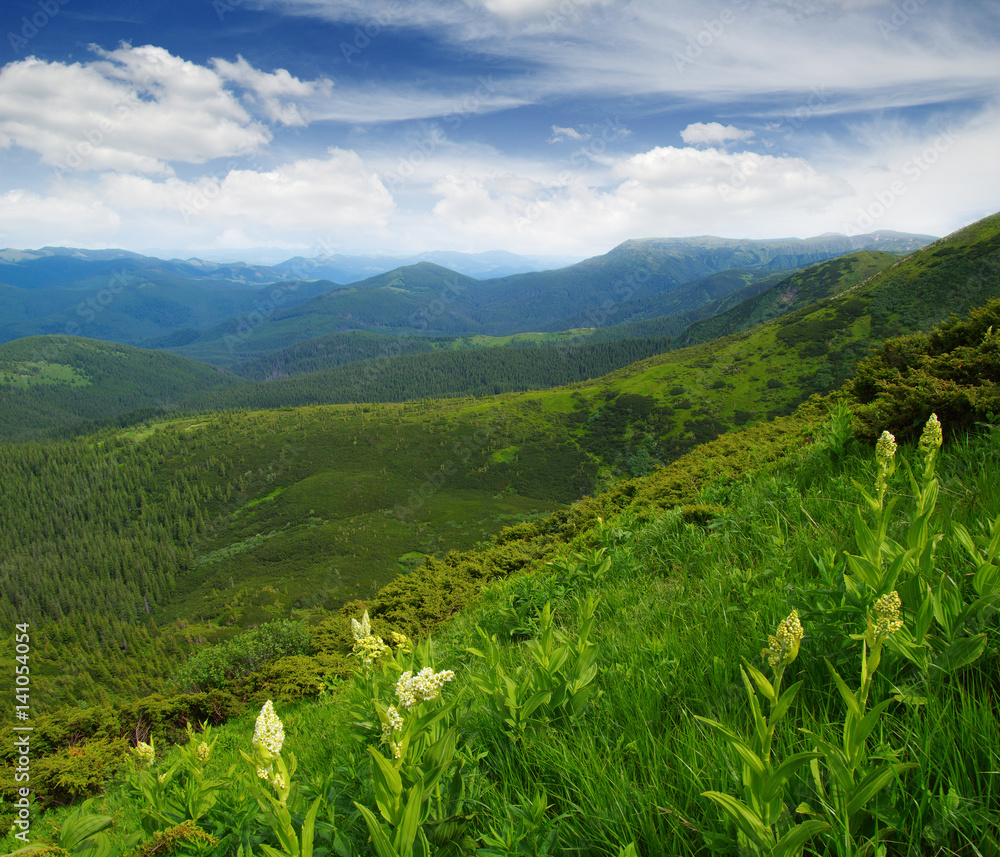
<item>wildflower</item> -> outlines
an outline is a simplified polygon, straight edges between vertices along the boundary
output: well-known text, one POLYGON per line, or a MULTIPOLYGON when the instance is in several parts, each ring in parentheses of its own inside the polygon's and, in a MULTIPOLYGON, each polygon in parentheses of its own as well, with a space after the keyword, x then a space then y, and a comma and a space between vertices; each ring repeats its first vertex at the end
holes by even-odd
POLYGON ((386 712, 385 721, 382 726, 382 740, 391 747, 394 746, 392 738, 396 732, 402 731, 404 725, 403 720, 395 706, 389 706, 386 712))
POLYGON ((158 783, 161 785, 165 783, 168 777, 168 773, 164 772, 158 776, 158 783))
POLYGON ((771 668, 777 670, 790 664, 796 659, 804 632, 798 616, 797 610, 793 610, 779 625, 774 635, 768 635, 769 647, 761 652, 761 657, 766 657, 771 668))
POLYGON ((210 754, 210 747, 205 741, 201 741, 195 753, 197 760, 203 764, 208 761, 210 754))
POLYGON ((145 764, 152 764, 155 759, 155 752, 153 747, 149 744, 139 741, 133 751, 136 758, 141 762, 145 764))
POLYGON ((892 591, 891 593, 884 595, 877 600, 874 606, 874 611, 876 615, 876 620, 873 627, 875 641, 880 641, 902 629, 904 623, 900 615, 901 601, 898 592, 892 591))
POLYGON ((280 773, 275 773, 273 777, 270 781, 270 783, 275 790, 280 792, 286 788, 286 784, 283 778, 280 773))
POLYGON ((448 670, 436 674, 432 668, 426 666, 415 677, 411 671, 404 672, 397 681, 396 693, 403 708, 409 709, 420 702, 432 700, 437 697, 444 682, 452 680, 455 672, 448 670))
POLYGON ((407 654, 411 652, 412 648, 408 637, 398 632, 393 631, 390 635, 393 644, 401 654, 407 654))
POLYGON ((265 768, 261 766, 256 767, 256 773, 259 778, 265 780, 269 779, 271 772, 269 768, 265 768))
POLYGON ((272 755, 276 756, 280 753, 284 739, 284 731, 282 723, 275 713, 272 701, 268 700, 263 706, 256 722, 254 735, 252 740, 255 745, 265 750, 272 755))
POLYGON ((352 617, 351 622, 352 634, 356 643, 366 638, 372 636, 370 620, 367 610, 365 611, 360 622, 352 617))
POLYGON ((381 658, 391 654, 391 651, 381 638, 373 635, 357 638, 354 647, 354 653, 358 655, 362 661, 367 670, 377 661, 381 658))
POLYGON ((893 468, 894 460, 897 449, 894 435, 887 430, 882 433, 876 445, 876 455, 879 471, 879 478, 882 482, 893 468))
POLYGON ((941 425, 937 418, 936 413, 932 413, 925 426, 918 444, 919 450, 925 461, 929 461, 931 457, 936 454, 942 443, 942 432, 941 425))

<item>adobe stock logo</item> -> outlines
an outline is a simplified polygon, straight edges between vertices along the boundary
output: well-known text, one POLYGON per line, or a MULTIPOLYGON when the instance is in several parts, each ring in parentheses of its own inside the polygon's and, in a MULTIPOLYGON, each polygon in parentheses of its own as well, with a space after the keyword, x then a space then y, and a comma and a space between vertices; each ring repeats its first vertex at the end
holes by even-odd
POLYGON ((20 32, 8 31, 7 37, 12 49, 20 54, 37 35, 43 29, 58 15, 61 6, 65 6, 70 0, 37 0, 37 10, 30 17, 22 15, 20 32))
POLYGON ((885 187, 876 192, 872 201, 865 206, 859 208, 854 222, 845 226, 844 231, 847 236, 854 236, 868 232, 875 224, 877 220, 889 211, 900 197, 905 195, 913 184, 919 181, 955 143, 956 138, 951 132, 944 132, 921 152, 910 157, 903 165, 901 171, 904 178, 896 178, 885 187))

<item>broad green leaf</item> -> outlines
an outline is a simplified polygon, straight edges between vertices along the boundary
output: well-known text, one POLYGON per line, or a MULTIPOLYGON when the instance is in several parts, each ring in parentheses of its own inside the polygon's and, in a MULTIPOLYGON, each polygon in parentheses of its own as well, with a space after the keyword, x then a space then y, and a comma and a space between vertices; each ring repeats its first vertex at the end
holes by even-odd
POLYGON ((385 820, 391 823, 396 823, 399 810, 399 799, 402 792, 402 781, 398 770, 374 747, 370 747, 369 752, 377 764, 372 768, 374 790, 378 807, 385 820))
MULTIPOLYGON (((764 676, 762 672, 745 660, 745 670, 753 679, 762 694, 773 704, 775 703, 776 693, 770 681, 764 676)), ((749 693, 753 693, 748 683, 747 689, 749 693)))
POLYGON ((962 668, 974 662, 982 655, 987 643, 987 637, 985 633, 969 637, 961 638, 950 644, 943 654, 944 667, 954 671, 962 668))
POLYGON ((807 764, 813 759, 817 758, 818 754, 814 751, 805 751, 792 755, 786 759, 765 778, 760 797, 763 802, 769 803, 777 797, 790 777, 800 768, 807 764))
POLYGON ((879 703, 860 720, 852 731, 849 746, 845 748, 852 761, 857 761, 861 749, 864 745, 868 736, 878 721, 882 714, 891 703, 893 699, 886 699, 879 703))
POLYGON ((842 697, 850 712, 854 714, 856 718, 860 719, 863 715, 856 696, 854 692, 849 689, 828 659, 827 664, 842 697))
POLYGON ((756 774, 762 775, 766 769, 765 764, 757 754, 746 744, 742 738, 720 723, 695 715, 696 719, 719 732, 756 774))
POLYGON ((323 800, 322 796, 316 799, 312 805, 304 820, 301 832, 302 836, 301 851, 301 857, 312 857, 313 849, 315 824, 320 805, 323 800))
MULTIPOLYGON (((380 825, 373 813, 366 807, 354 801, 356 806, 363 816, 368 827, 370 836, 378 857, 400 857, 380 825)), ((278 857, 283 857, 283 855, 278 855, 278 857)))
POLYGON ((420 816, 422 807, 422 789, 419 783, 410 790, 409 797, 395 836, 396 849, 401 857, 411 857, 421 822, 420 816))
POLYGON ((733 820, 744 834, 752 841, 759 846, 769 845, 772 840, 771 832, 749 808, 741 801, 728 794, 712 791, 706 791, 701 795, 715 801, 733 820))
POLYGON ((524 719, 530 718, 535 711, 542 705, 548 703, 552 698, 551 692, 547 691, 538 691, 521 706, 521 714, 524 719))
POLYGON ((894 779, 906 771, 918 767, 917 763, 887 763, 877 768, 860 781, 847 807, 847 816, 852 816, 867 805, 868 801, 894 779))
POLYGON ((72 851, 75 847, 91 836, 109 827, 113 822, 113 818, 109 816, 97 815, 86 815, 64 822, 60 835, 60 841, 61 847, 68 851, 72 851))
POLYGON ((800 681, 786 689, 774 705, 771 712, 771 724, 779 722, 784 716, 804 682, 800 681))
POLYGON ((771 851, 769 857, 798 857, 807 843, 817 834, 831 829, 829 824, 825 821, 812 819, 796 825, 782 836, 771 851))

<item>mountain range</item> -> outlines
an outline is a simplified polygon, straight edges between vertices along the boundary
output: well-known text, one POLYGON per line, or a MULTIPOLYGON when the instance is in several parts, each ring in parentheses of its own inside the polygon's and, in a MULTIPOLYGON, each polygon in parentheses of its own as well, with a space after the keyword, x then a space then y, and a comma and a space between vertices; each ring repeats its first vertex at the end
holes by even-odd
MULTIPOLYGON (((425 260, 350 283, 324 279, 345 261, 323 257, 289 260, 274 267, 198 260, 162 260, 121 250, 96 251, 46 247, 36 251, 0 250, 0 299, 4 304, 0 342, 40 334, 80 336, 169 350, 219 365, 232 365, 320 335, 352 330, 411 335, 504 335, 527 331, 555 331, 571 327, 597 327, 693 310, 776 270, 798 268, 862 248, 904 254, 934 239, 928 236, 883 232, 860 236, 827 235, 809 239, 754 241, 711 238, 629 240, 607 253, 564 268, 479 279, 425 260), (680 287, 734 269, 743 271, 682 292, 680 287)), ((513 264, 517 257, 491 253, 483 264, 513 264)), ((427 254, 456 264, 456 254, 427 254)))

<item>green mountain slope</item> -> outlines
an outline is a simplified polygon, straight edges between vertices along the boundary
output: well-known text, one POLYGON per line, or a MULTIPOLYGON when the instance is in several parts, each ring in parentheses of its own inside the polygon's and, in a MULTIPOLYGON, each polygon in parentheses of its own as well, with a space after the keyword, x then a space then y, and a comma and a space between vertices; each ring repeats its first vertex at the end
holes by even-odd
MULTIPOLYGON (((57 443, 0 445, 0 469, 10 490, 4 493, 0 588, 5 622, 30 611, 52 639, 72 641, 59 658, 38 654, 38 698, 95 698, 101 687, 119 693, 156 685, 194 638, 212 640, 267 619, 331 609, 358 596, 367 596, 425 556, 470 546, 525 516, 552 511, 621 478, 641 475, 740 423, 788 412, 814 388, 836 351, 844 363, 845 343, 860 348, 872 325, 856 303, 873 300, 883 277, 918 279, 930 270, 948 286, 947 269, 954 264, 961 277, 993 262, 999 216, 916 254, 848 295, 826 299, 773 323, 715 342, 659 355, 601 378, 552 390, 475 399, 221 412, 166 420, 57 443), (141 670, 129 645, 156 652, 141 670), (104 651, 105 657, 91 668, 86 650, 104 651), (67 672, 65 654, 77 652, 67 672)), ((100 359, 126 366, 128 350, 115 345, 100 359)), ((443 593, 425 608, 428 615, 452 609, 443 593)))
MULTIPOLYGON (((233 323, 199 335, 199 339, 165 346, 185 355, 225 365, 256 358, 307 339, 350 330, 457 336, 475 334, 502 335, 530 331, 551 331, 579 327, 598 327, 650 316, 688 312, 746 285, 749 278, 785 269, 799 268, 862 248, 913 249, 933 240, 928 236, 877 233, 851 238, 837 234, 808 239, 758 241, 712 238, 632 240, 605 254, 562 269, 475 280, 426 261, 333 290, 295 307, 277 309, 234 338, 233 323), (756 272, 711 279, 711 275, 742 267, 756 272)), ((680 331, 680 326, 663 324, 640 335, 664 336, 680 331)))
POLYGON ((112 270, 73 281, 73 288, 42 288, 28 289, 0 284, 0 297, 5 307, 4 319, 0 327, 0 342, 40 334, 82 336, 134 344, 173 333, 180 329, 194 329, 234 319, 234 324, 252 324, 257 317, 276 306, 290 306, 329 288, 331 284, 292 281, 264 286, 251 286, 183 277, 170 271, 115 266, 112 270))
MULTIPOLYGON (((875 234, 848 238, 839 234, 812 238, 756 241, 709 237, 682 239, 648 239, 627 241, 603 255, 559 271, 502 278, 483 283, 460 302, 487 332, 499 332, 502 325, 507 330, 548 329, 560 319, 570 318, 587 308, 605 318, 621 303, 649 297, 722 271, 740 268, 771 271, 804 267, 857 249, 878 248, 891 252, 923 246, 931 237, 875 234)), ((682 309, 693 309, 689 302, 682 309)))
POLYGON ((273 306, 243 324, 236 318, 220 324, 177 346, 163 344, 173 352, 222 365, 244 362, 304 341, 341 332, 363 330, 410 335, 456 335, 478 331, 480 326, 457 308, 458 297, 479 282, 432 263, 424 262, 417 265, 382 274, 354 285, 331 288, 328 282, 322 293, 298 305, 286 307, 273 306))
POLYGON ((677 339, 677 346, 689 345, 714 339, 744 330, 755 325, 778 317, 822 299, 836 295, 889 267, 901 259, 895 254, 867 251, 860 251, 809 268, 773 284, 762 292, 748 296, 741 292, 734 293, 728 299, 707 304, 705 309, 713 312, 708 318, 691 324, 677 339))
POLYGON ((0 345, 0 439, 36 438, 79 430, 88 423, 103 423, 122 418, 128 421, 168 412, 196 391, 224 388, 240 381, 209 366, 162 352, 143 350, 109 342, 65 336, 25 338, 0 345))

